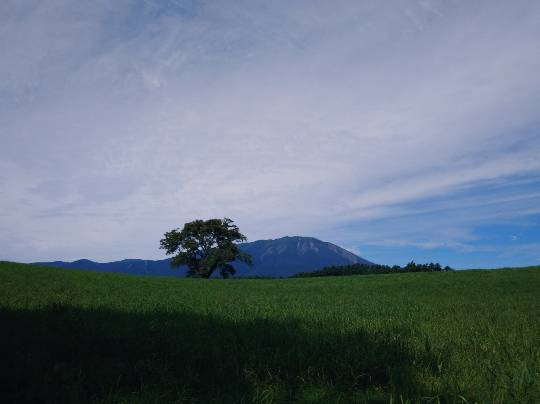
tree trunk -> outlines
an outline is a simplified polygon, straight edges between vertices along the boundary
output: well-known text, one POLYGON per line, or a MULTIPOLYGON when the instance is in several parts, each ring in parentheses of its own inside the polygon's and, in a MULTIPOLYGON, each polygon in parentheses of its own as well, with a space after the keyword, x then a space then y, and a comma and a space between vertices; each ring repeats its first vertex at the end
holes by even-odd
POLYGON ((209 279, 215 270, 216 270, 217 266, 213 266, 213 267, 208 270, 209 271, 203 272, 199 272, 201 278, 208 279, 209 279))

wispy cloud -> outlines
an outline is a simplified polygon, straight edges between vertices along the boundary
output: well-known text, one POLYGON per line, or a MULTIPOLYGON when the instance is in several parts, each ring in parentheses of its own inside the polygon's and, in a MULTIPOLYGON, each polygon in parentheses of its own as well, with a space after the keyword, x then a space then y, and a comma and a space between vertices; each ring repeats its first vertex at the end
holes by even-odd
POLYGON ((0 6, 0 134, 0 223, 3 258, 27 260, 88 256, 99 259, 158 256, 157 241, 164 231, 197 217, 233 216, 251 239, 289 234, 314 234, 349 245, 376 241, 353 225, 388 219, 377 239, 398 240, 424 248, 463 245, 479 221, 464 211, 473 209, 488 220, 499 220, 501 203, 509 216, 537 213, 538 190, 524 185, 521 195, 504 196, 511 180, 537 176, 540 171, 540 82, 536 79, 540 66, 540 6, 533 2, 459 2, 437 1, 239 2, 227 4, 190 1, 129 1, 76 3, 60 0, 48 2, 3 2, 0 6), (395 218, 415 213, 416 226, 404 234, 395 218), (501 195, 491 186, 482 196, 474 192, 488 182, 505 185, 501 195), (453 238, 436 229, 441 228, 461 228, 453 238), (453 209, 462 213, 433 215, 453 209), (357 230, 340 232, 346 225, 357 230))

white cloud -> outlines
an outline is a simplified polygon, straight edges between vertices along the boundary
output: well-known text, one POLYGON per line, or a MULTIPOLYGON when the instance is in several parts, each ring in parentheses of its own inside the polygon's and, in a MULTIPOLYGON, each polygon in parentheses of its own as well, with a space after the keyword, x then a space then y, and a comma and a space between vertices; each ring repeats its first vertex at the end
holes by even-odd
POLYGON ((1 186, 0 215, 5 258, 28 260, 85 256, 97 259, 158 256, 157 242, 164 231, 198 217, 232 216, 251 239, 289 234, 324 234, 333 240, 342 238, 331 230, 346 222, 387 217, 426 197, 449 195, 467 185, 540 172, 540 139, 538 135, 540 96, 540 48, 540 6, 530 1, 508 3, 427 1, 417 2, 243 2, 230 5, 178 2, 107 2, 73 3, 61 0, 22 6, 16 1, 2 4, 0 40, 0 86, 1 186))

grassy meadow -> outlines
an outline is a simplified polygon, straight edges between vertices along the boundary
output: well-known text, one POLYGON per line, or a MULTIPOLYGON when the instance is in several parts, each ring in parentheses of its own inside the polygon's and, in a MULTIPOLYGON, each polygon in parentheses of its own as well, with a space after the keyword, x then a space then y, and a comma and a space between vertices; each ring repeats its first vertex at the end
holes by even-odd
POLYGON ((324 278, 207 280, 144 277, 39 267, 4 262, 0 264, 0 355, 0 402, 177 403, 338 403, 405 403, 409 402, 444 403, 540 403, 540 268, 505 270, 329 277, 324 278))

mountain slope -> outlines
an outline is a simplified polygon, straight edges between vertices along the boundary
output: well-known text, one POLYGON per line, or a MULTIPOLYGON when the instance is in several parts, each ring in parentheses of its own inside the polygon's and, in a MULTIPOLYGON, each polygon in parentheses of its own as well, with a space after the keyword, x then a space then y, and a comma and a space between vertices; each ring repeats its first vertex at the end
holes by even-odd
MULTIPOLYGON (((312 271, 330 265, 345 265, 357 263, 370 263, 370 262, 336 245, 310 237, 296 237, 285 237, 273 240, 261 240, 241 244, 241 249, 251 255, 253 260, 253 266, 249 267, 242 263, 234 263, 237 270, 237 276, 285 277, 300 272, 312 271)), ((185 268, 170 269, 169 259, 159 260, 151 260, 129 259, 106 263, 100 263, 83 259, 72 262, 57 261, 53 262, 40 262, 35 264, 58 267, 144 275, 175 276, 185 276, 185 268)))
POLYGON ((347 265, 353 263, 371 263, 336 245, 310 237, 296 237, 285 237, 273 240, 260 240, 242 245, 242 250, 251 255, 253 260, 253 267, 249 268, 246 264, 235 264, 239 276, 289 276, 301 272, 310 271, 330 265, 347 265))

